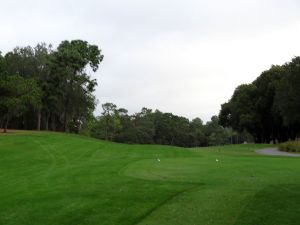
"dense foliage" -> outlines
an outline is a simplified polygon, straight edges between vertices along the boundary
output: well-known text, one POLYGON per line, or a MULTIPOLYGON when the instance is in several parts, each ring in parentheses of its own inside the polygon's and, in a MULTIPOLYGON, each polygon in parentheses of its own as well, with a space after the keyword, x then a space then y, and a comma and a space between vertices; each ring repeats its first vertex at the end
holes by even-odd
POLYGON ((285 142, 280 144, 279 146, 280 150, 290 152, 299 152, 300 154, 300 141, 288 141, 290 142, 285 142))
POLYGON ((88 75, 88 71, 96 71, 103 58, 101 51, 96 45, 90 45, 86 41, 78 40, 64 41, 54 51, 51 45, 47 45, 43 43, 33 47, 29 46, 25 47, 17 47, 3 56, 0 53, 0 125, 6 129, 8 127, 20 129, 40 129, 57 131, 78 130, 82 123, 92 116, 96 103, 93 93, 97 82, 88 75))
POLYGON ((97 82, 91 78, 88 72, 96 72, 103 58, 101 51, 96 45, 91 45, 85 41, 79 40, 61 42, 57 49, 53 49, 51 45, 39 44, 34 47, 17 47, 3 56, 0 53, 0 127, 4 127, 4 132, 9 128, 31 130, 35 129, 40 130, 65 131, 82 134, 116 142, 149 144, 153 143, 160 144, 191 147, 196 146, 221 145, 229 143, 240 143, 249 139, 249 135, 242 130, 236 132, 231 129, 220 126, 218 117, 214 116, 208 123, 204 124, 201 119, 197 118, 191 121, 184 117, 144 108, 140 112, 133 115, 128 115, 128 111, 111 103, 102 104, 103 112, 101 116, 95 118, 93 114, 96 104, 96 100, 93 94, 97 82))
POLYGON ((103 114, 95 119, 90 127, 90 135, 97 138, 112 141, 124 143, 157 144, 171 145, 189 147, 197 146, 222 145, 232 143, 240 143, 246 140, 249 140, 249 136, 245 134, 240 135, 228 128, 226 129, 219 125, 219 121, 217 116, 213 116, 211 120, 204 125, 200 118, 196 118, 191 121, 187 118, 175 115, 171 113, 164 113, 158 110, 154 111, 150 109, 144 108, 140 112, 133 115, 128 115, 128 111, 122 108, 118 108, 114 103, 106 103, 102 105, 103 110, 103 114))
POLYGON ((264 72, 252 83, 238 86, 230 100, 222 105, 219 117, 215 116, 205 124, 198 118, 191 121, 186 118, 169 113, 143 108, 140 112, 130 116, 127 110, 110 103, 103 104, 103 114, 95 119, 93 114, 96 104, 96 99, 93 93, 98 82, 91 78, 89 73, 96 72, 103 59, 100 48, 81 40, 62 41, 56 49, 43 43, 33 47, 17 47, 4 55, 0 54, 0 127, 4 127, 4 133, 8 128, 65 131, 79 133, 107 140, 126 143, 154 143, 189 147, 196 146, 221 145, 229 143, 241 143, 245 141, 251 141, 253 136, 255 142, 282 142, 295 139, 300 131, 300 57, 295 57, 289 62, 281 66, 277 65, 264 72))
POLYGON ((226 127, 231 127, 238 131, 246 130, 253 135, 255 141, 259 143, 263 142, 268 143, 272 140, 274 142, 281 142, 289 140, 289 139, 294 140, 300 132, 300 57, 295 57, 289 62, 281 66, 277 65, 272 67, 268 70, 263 72, 255 81, 250 84, 244 84, 237 87, 233 95, 229 101, 221 106, 221 110, 219 116, 220 124, 226 127))

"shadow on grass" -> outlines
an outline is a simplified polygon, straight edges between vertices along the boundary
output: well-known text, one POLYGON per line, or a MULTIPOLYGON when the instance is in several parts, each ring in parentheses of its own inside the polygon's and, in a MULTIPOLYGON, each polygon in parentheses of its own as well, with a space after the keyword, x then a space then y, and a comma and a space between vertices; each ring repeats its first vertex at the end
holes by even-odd
POLYGON ((281 184, 283 185, 269 186, 259 192, 252 198, 239 216, 235 224, 236 225, 300 225, 300 185, 286 184, 281 184))
POLYGON ((147 211, 144 215, 142 215, 135 220, 133 224, 134 225, 138 224, 139 223, 144 220, 144 219, 150 215, 156 210, 158 209, 168 202, 182 194, 193 190, 205 184, 198 184, 193 186, 178 192, 171 195, 167 198, 147 211))

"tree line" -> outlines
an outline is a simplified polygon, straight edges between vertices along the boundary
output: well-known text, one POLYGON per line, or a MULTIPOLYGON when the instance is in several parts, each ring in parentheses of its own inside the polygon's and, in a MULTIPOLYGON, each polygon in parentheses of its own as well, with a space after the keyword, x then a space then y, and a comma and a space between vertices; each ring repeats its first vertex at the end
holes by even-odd
POLYGON ((127 109, 119 108, 114 103, 106 103, 102 105, 103 111, 101 115, 95 118, 85 127, 83 127, 81 132, 89 132, 89 135, 93 137, 110 141, 125 143, 154 144, 172 145, 186 147, 204 146, 213 145, 221 145, 233 143, 241 143, 252 138, 251 136, 245 132, 238 133, 229 128, 224 128, 219 124, 219 120, 217 116, 213 116, 205 125, 200 118, 196 118, 190 121, 189 119, 169 113, 164 113, 158 110, 153 111, 152 109, 144 108, 139 112, 129 116, 127 109))
POLYGON ((110 103, 102 104, 103 112, 98 118, 93 115, 97 102, 93 93, 98 82, 90 77, 90 73, 97 71, 103 59, 100 48, 82 40, 75 40, 71 41, 62 41, 56 49, 44 43, 37 44, 36 46, 16 47, 4 55, 0 54, 0 127, 6 132, 7 128, 30 130, 46 130, 78 133, 106 140, 125 143, 156 144, 163 144, 190 147, 197 146, 220 145, 232 143, 240 143, 251 140, 251 136, 243 130, 238 132, 220 125, 219 119, 216 115, 205 125, 199 117, 192 120, 169 113, 143 108, 141 112, 129 115, 127 110, 110 103))
POLYGON ((249 84, 243 84, 237 87, 229 101, 221 105, 221 110, 219 114, 220 124, 225 127, 231 127, 237 131, 241 131, 246 130, 252 135, 256 143, 283 142, 289 140, 294 140, 300 132, 300 57, 294 57, 291 61, 281 65, 273 65, 270 69, 263 72, 256 80, 249 84))
POLYGON ((74 40, 72 41, 62 41, 56 49, 49 45, 41 43, 35 46, 17 47, 4 55, 0 54, 0 127, 4 128, 4 132, 9 128, 15 129, 64 131, 84 134, 106 140, 126 143, 157 144, 164 144, 189 147, 198 146, 219 145, 233 143, 240 143, 253 140, 258 143, 281 142, 295 139, 300 131, 300 57, 296 57, 283 65, 273 65, 270 69, 263 72, 256 80, 249 84, 242 84, 236 88, 230 100, 222 105, 218 116, 214 116, 205 125, 199 117, 192 120, 170 113, 144 108, 139 112, 129 116, 127 109, 119 108, 111 103, 102 104, 103 112, 98 118, 93 115, 97 102, 94 92, 98 82, 89 75, 97 71, 103 59, 100 48, 82 40, 74 40))
POLYGON ((35 46, 17 47, 4 55, 0 54, 0 127, 3 127, 5 133, 8 127, 18 129, 30 129, 60 131, 66 131, 76 129, 92 117, 96 104, 96 99, 93 93, 97 84, 96 80, 91 78, 89 73, 96 72, 103 58, 101 51, 96 45, 92 45, 85 41, 79 40, 62 41, 56 49, 52 49, 52 45, 41 43, 35 46))

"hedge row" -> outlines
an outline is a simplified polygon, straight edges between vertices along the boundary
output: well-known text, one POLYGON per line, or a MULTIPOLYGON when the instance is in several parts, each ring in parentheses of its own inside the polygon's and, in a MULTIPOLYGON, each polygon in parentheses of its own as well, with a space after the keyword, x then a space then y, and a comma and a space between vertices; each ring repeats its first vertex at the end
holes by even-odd
POLYGON ((279 148, 280 148, 281 151, 292 152, 299 152, 300 154, 300 141, 291 141, 287 142, 280 144, 279 148))

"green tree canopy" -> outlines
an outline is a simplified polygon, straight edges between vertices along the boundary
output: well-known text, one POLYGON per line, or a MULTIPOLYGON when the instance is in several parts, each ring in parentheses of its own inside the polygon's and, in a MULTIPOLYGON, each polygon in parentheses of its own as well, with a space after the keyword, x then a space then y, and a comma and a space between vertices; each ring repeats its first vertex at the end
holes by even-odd
POLYGON ((23 113, 28 109, 28 105, 36 106, 40 104, 41 96, 41 92, 37 85, 36 81, 32 79, 25 79, 18 75, 3 75, 0 80, 0 91, 1 89, 0 107, 2 115, 5 121, 4 130, 5 133, 9 122, 12 117, 17 116, 23 113))

